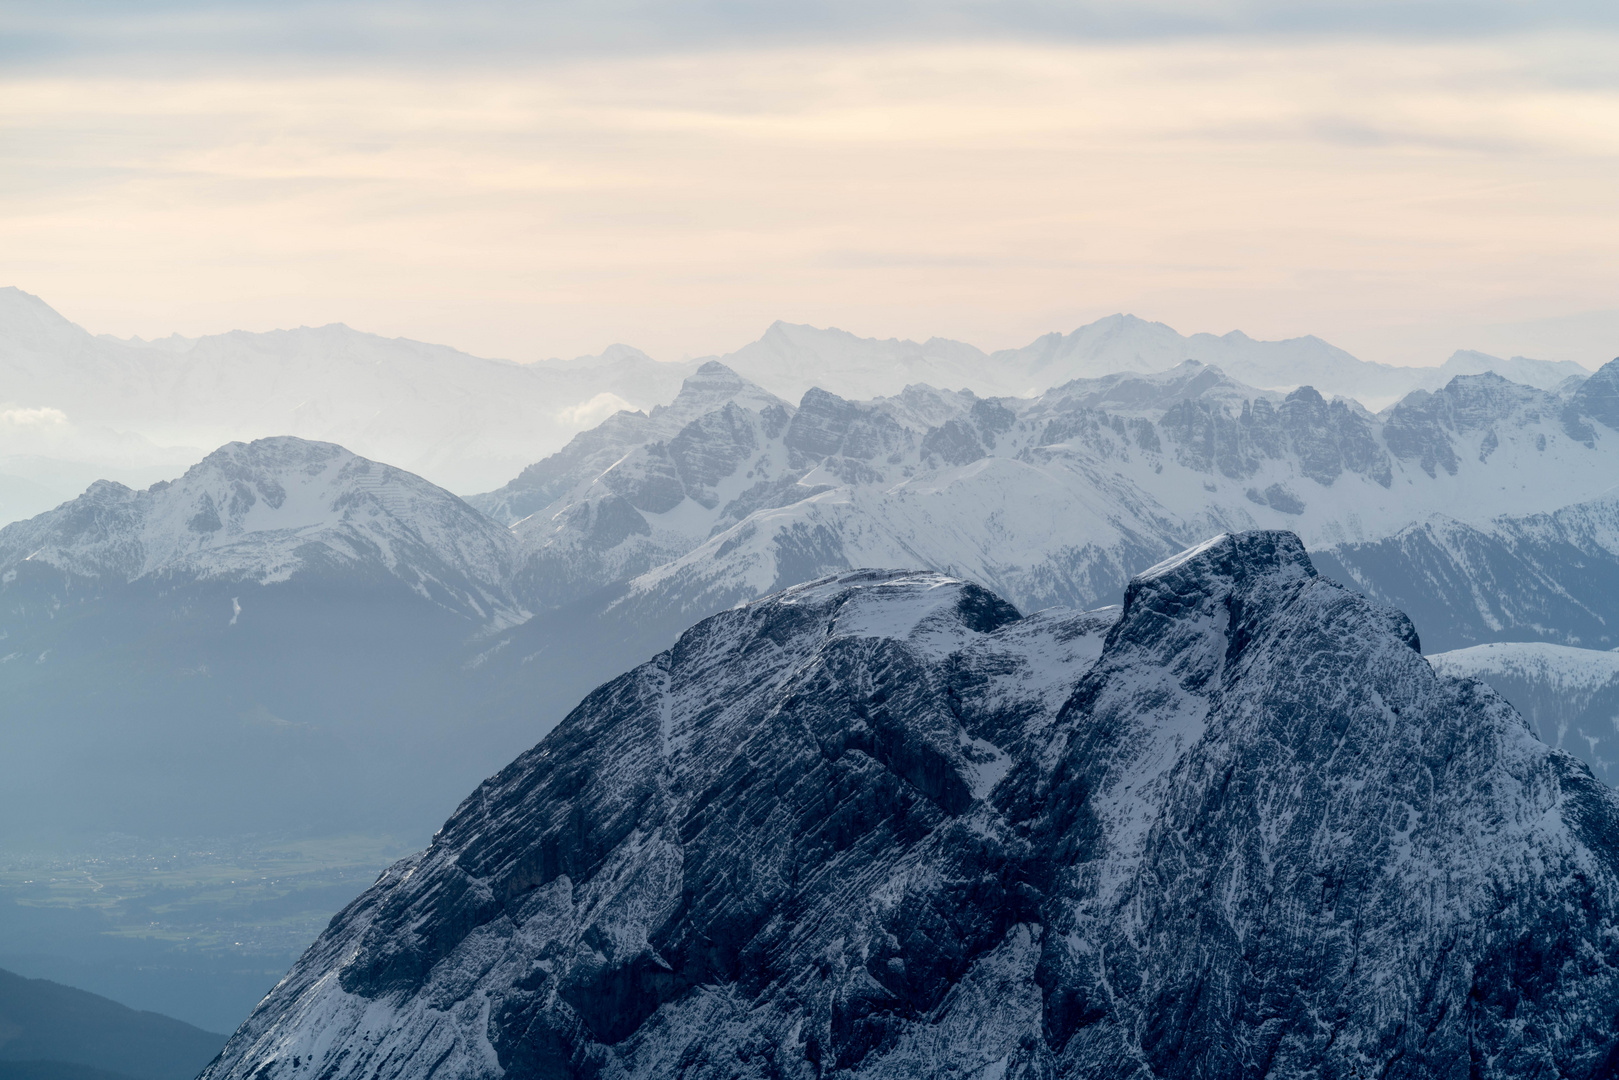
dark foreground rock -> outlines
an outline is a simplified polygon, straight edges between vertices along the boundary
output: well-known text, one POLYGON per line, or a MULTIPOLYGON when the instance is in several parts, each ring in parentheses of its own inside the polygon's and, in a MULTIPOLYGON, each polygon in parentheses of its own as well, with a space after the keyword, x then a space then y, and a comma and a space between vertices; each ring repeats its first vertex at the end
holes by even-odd
POLYGON ((1604 1077, 1619 1071, 1619 799, 1574 759, 1537 741, 1516 713, 1481 683, 1438 677, 1420 655, 1409 620, 1318 577, 1291 533, 1222 536, 1135 578, 1121 610, 1024 617, 982 589, 933 574, 855 573, 801 587, 700 622, 669 651, 596 691, 545 741, 477 789, 421 854, 396 865, 341 915, 234 1037, 207 1078, 470 1077, 1604 1077))

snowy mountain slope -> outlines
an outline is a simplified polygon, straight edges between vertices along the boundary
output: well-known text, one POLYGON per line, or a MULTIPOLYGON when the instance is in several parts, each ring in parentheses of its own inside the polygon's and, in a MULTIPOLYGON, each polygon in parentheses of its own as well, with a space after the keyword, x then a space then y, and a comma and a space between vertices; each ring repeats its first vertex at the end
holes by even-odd
POLYGON ((0 529, 0 839, 35 844, 54 836, 109 829, 148 836, 219 832, 394 830, 429 827, 464 785, 531 738, 459 720, 480 699, 484 684, 462 668, 480 635, 521 622, 528 613, 511 589, 517 558, 511 534, 451 494, 411 474, 361 458, 335 445, 284 437, 222 447, 178 480, 140 491, 105 482, 53 512, 0 529))
MULTIPOLYGON (((1291 526, 1315 546, 1383 538, 1437 511, 1480 524, 1505 511, 1550 510, 1603 492, 1619 472, 1619 435, 1602 422, 1570 425, 1586 387, 1565 398, 1488 375, 1458 378, 1436 393, 1417 392, 1380 416, 1302 388, 1286 395, 1253 390, 1202 364, 1186 364, 1169 372, 1076 381, 1033 399, 992 399, 916 386, 895 397, 858 403, 815 389, 796 408, 735 400, 686 422, 677 435, 622 414, 476 504, 511 515, 552 498, 513 528, 527 552, 522 591, 540 608, 631 582, 630 595, 661 594, 689 619, 843 567, 922 565, 978 581, 1029 609, 1095 604, 1116 596, 1131 571, 1212 530, 1291 526)), ((727 386, 751 386, 719 366, 702 369, 727 386)))
POLYGON ((342 913, 236 1034, 205 1077, 547 1077, 1375 1075, 1413 1077, 1605 1076, 1619 1050, 1612 943, 1619 916, 1619 799, 1569 756, 1541 744, 1506 703, 1478 683, 1441 677, 1421 658, 1406 619, 1316 577, 1296 537, 1262 533, 1217 538, 1137 577, 1120 613, 1028 621, 984 590, 933 574, 857 573, 818 582, 704 620, 667 652, 596 690, 547 739, 477 788, 421 854, 397 864, 342 913))
POLYGON ((1606 365, 1587 379, 1583 380, 1569 393, 1564 412, 1565 429, 1571 437, 1588 442, 1602 426, 1610 430, 1619 429, 1619 360, 1606 365), (1592 427, 1593 420, 1598 427, 1592 427))
POLYGON ((796 401, 812 388, 823 388, 850 398, 869 398, 897 394, 907 386, 920 383, 955 388, 970 387, 985 395, 1026 393, 1032 388, 1015 373, 990 364, 984 351, 966 343, 935 337, 921 343, 908 340, 861 338, 846 331, 777 321, 756 341, 713 359, 784 398, 796 401))
MULTIPOLYGON (((1565 488, 1537 513, 1518 509, 1487 517, 1458 512, 1455 504, 1416 517, 1412 524, 1391 535, 1323 546, 1316 554, 1323 571, 1413 615, 1430 643, 1446 651, 1489 641, 1535 640, 1606 649, 1619 643, 1619 489, 1610 481, 1585 500, 1568 499, 1565 488)), ((1526 388, 1499 387, 1485 398, 1477 393, 1486 384, 1460 379, 1437 396, 1413 396, 1388 414, 1395 445, 1428 472, 1470 469, 1462 455, 1475 444, 1448 447, 1421 431, 1473 432, 1482 465, 1501 447, 1502 424, 1489 418, 1503 398, 1518 397, 1541 419, 1536 428, 1519 436, 1550 448, 1558 435, 1545 427, 1554 405, 1526 388), (1452 390, 1472 385, 1466 394, 1452 390)), ((1619 361, 1614 361, 1554 401, 1564 448, 1577 456, 1579 447, 1593 449, 1619 431, 1619 361)), ((1538 471, 1520 456, 1504 473, 1506 489, 1515 482, 1527 491, 1558 486, 1557 468, 1538 471)), ((1504 505, 1486 498, 1472 508, 1504 505)))
POLYGON ((1077 377, 1097 377, 1116 372, 1151 372, 1167 370, 1191 358, 1220 368, 1236 379, 1254 386, 1290 389, 1311 384, 1326 393, 1366 400, 1396 398, 1416 387, 1414 372, 1362 361, 1315 337, 1259 342, 1236 330, 1222 337, 1202 332, 1186 338, 1164 324, 1142 320, 1130 315, 1113 315, 1066 334, 1049 334, 1020 349, 998 351, 991 359, 1007 367, 1033 374, 1062 372, 1067 377, 1054 383, 1077 377))
POLYGON ((491 517, 509 523, 525 518, 555 501, 561 495, 613 467, 630 451, 650 443, 666 443, 678 437, 687 425, 732 403, 758 414, 776 408, 786 422, 794 408, 720 364, 709 361, 686 377, 671 404, 654 406, 649 413, 619 411, 596 426, 575 436, 564 448, 540 462, 527 466, 516 478, 495 491, 472 497, 467 501, 491 517))
MULTIPOLYGON (((618 345, 585 363, 523 365, 474 357, 446 347, 361 333, 341 325, 257 333, 241 332, 153 343, 93 337, 26 292, 0 288, 0 412, 49 410, 75 431, 112 430, 160 446, 202 447, 283 434, 341 443, 376 459, 388 460, 451 487, 469 491, 488 487, 620 407, 647 408, 670 397, 691 365, 661 365, 635 350, 618 345)), ((36 454, 70 460, 90 460, 86 433, 63 452, 51 454, 46 442, 63 434, 35 426, 14 454, 36 454)), ((95 460, 117 465, 103 453, 95 460)))
POLYGON ((1499 642, 1429 656, 1429 661, 1443 675, 1478 679, 1489 684, 1525 716, 1546 744, 1567 750, 1590 765, 1596 775, 1611 785, 1619 786, 1619 653, 1575 648, 1542 642, 1499 642))
POLYGON ((1619 647, 1619 497, 1617 493, 1543 514, 1503 516, 1475 525, 1440 516, 1430 517, 1381 540, 1335 545, 1314 552, 1322 571, 1386 603, 1398 604, 1410 612, 1436 650, 1447 651, 1491 641, 1542 641, 1595 649, 1619 647))
POLYGON ((1557 390, 1567 385, 1570 380, 1581 381, 1590 377, 1590 371, 1572 361, 1545 361, 1516 356, 1504 360, 1475 350, 1458 350, 1434 371, 1433 381, 1420 384, 1414 388, 1437 390, 1456 376, 1494 373, 1510 381, 1549 391, 1557 390))
POLYGON ((46 514, 0 529, 0 572, 7 581, 48 566, 72 577, 130 582, 156 576, 188 581, 233 581, 267 585, 343 563, 393 577, 418 594, 475 619, 519 620, 525 614, 506 589, 513 562, 511 536, 453 495, 409 473, 359 457, 334 444, 284 437, 226 445, 176 479, 139 492, 111 482, 97 482, 80 498, 46 514))

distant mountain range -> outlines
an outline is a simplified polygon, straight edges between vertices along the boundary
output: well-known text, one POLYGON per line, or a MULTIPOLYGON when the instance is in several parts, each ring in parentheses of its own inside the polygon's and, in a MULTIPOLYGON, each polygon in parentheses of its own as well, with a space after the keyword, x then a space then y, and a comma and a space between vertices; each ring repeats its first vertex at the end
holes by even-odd
MULTIPOLYGON (((1312 391, 1258 391, 1194 361, 1162 373, 1076 380, 1032 399, 993 398, 923 387, 862 403, 813 389, 792 405, 716 362, 704 364, 665 408, 615 414, 496 491, 465 501, 419 477, 328 444, 286 437, 225 445, 179 479, 139 491, 104 482, 60 508, 0 531, 0 836, 83 832, 115 818, 123 831, 164 836, 202 819, 222 830, 427 829, 465 787, 542 734, 597 683, 664 647, 695 620, 805 580, 853 568, 922 566, 984 584, 1025 611, 1113 602, 1132 572, 1214 532, 1289 526, 1319 551, 1331 574, 1410 609, 1442 650, 1489 639, 1450 632, 1475 614, 1476 570, 1460 570, 1449 594, 1412 598, 1365 553, 1412 542, 1434 511, 1483 536, 1526 512, 1580 525, 1598 576, 1619 564, 1602 539, 1615 511, 1598 497, 1619 473, 1619 416, 1607 411, 1619 363, 1564 392, 1540 391, 1490 374, 1458 377, 1434 395, 1420 390, 1380 415, 1312 391)), ((1582 613, 1549 609, 1547 640, 1593 645, 1613 615, 1598 589, 1582 613)), ((1527 605, 1535 594, 1521 583, 1497 593, 1527 605)))
POLYGON ((163 465, 172 477, 212 447, 232 440, 284 434, 335 441, 468 491, 493 484, 620 407, 648 407, 673 395, 686 372, 621 346, 587 360, 526 365, 474 357, 450 348, 362 333, 340 325, 260 333, 234 332, 200 338, 142 342, 95 337, 65 319, 39 299, 13 288, 0 291, 0 473, 54 492, 61 490, 46 464, 82 462, 126 471, 163 465))
MULTIPOLYGON (((1619 417, 1580 419, 1605 408, 1596 394, 1543 392, 1490 375, 1458 377, 1436 396, 1419 391, 1379 416, 1304 388, 1286 395, 1247 388, 1212 368, 1190 362, 1168 372, 1074 381, 1033 399, 994 399, 915 386, 900 396, 862 403, 811 390, 796 408, 780 401, 758 404, 758 389, 738 379, 731 385, 754 404, 737 401, 669 431, 701 406, 677 401, 662 418, 617 417, 495 492, 469 500, 524 537, 537 586, 573 596, 648 571, 631 591, 678 586, 688 595, 725 593, 728 604, 834 568, 921 563, 986 583, 1024 608, 1091 602, 1120 590, 1131 569, 1197 536, 1224 529, 1290 526, 1315 547, 1382 539, 1438 510, 1480 524, 1505 511, 1549 511, 1609 489, 1619 462, 1619 417)), ((712 363, 699 374, 713 386, 736 375, 712 363)), ((1593 383, 1619 381, 1619 365, 1610 365, 1593 383)))
POLYGON ((716 359, 775 393, 795 400, 814 386, 850 397, 893 396, 912 384, 973 391, 984 396, 1034 396, 1070 380, 1122 373, 1150 374, 1167 370, 1189 360, 1219 367, 1232 378, 1255 387, 1285 391, 1307 384, 1326 395, 1354 398, 1369 409, 1381 409, 1416 389, 1436 390, 1456 376, 1492 372, 1547 391, 1590 373, 1578 364, 1515 358, 1506 360, 1463 349, 1435 368, 1399 367, 1364 361, 1314 336, 1263 342, 1236 331, 1221 336, 1205 333, 1183 336, 1165 324, 1117 313, 1067 333, 1049 333, 1022 347, 986 353, 966 343, 937 338, 924 341, 862 339, 846 332, 777 322, 759 341, 716 359))
MULTIPOLYGON (((355 391, 325 430, 435 439, 432 382, 459 365, 508 394, 514 418, 562 388, 585 406, 549 429, 555 452, 535 451, 466 499, 416 473, 333 442, 282 434, 224 444, 172 480, 94 483, 59 507, 0 528, 0 845, 116 831, 143 836, 373 832, 424 837, 479 780, 534 744, 598 685, 669 647, 698 620, 812 579, 865 567, 922 569, 976 584, 1026 613, 1116 603, 1132 574, 1212 535, 1253 529, 1292 529, 1325 575, 1410 612, 1429 652, 1455 672, 1498 683, 1550 742, 1608 773, 1619 751, 1602 726, 1608 699, 1595 677, 1552 678, 1563 666, 1486 662, 1455 651, 1492 641, 1610 649, 1619 617, 1619 361, 1587 376, 1530 365, 1513 381, 1497 373, 1463 373, 1375 412, 1312 387, 1256 385, 1202 360, 1184 358, 1159 370, 1120 371, 1070 379, 1069 370, 1126 353, 1150 370, 1164 354, 1122 343, 1170 339, 1121 316, 999 362, 1011 386, 1050 378, 1056 383, 1025 397, 920 382, 920 373, 970 369, 970 352, 929 341, 900 376, 871 360, 909 345, 780 325, 727 361, 666 365, 624 352, 611 361, 626 382, 605 391, 594 360, 555 364, 555 383, 529 379, 538 369, 367 337, 332 380, 355 391), (390 391, 390 348, 416 352, 420 409, 356 427, 359 403, 390 391), (901 385, 865 398, 810 384, 817 366, 901 385)), ((154 408, 216 371, 221 392, 259 411, 254 424, 315 414, 284 406, 330 362, 308 335, 365 338, 343 328, 275 335, 227 335, 188 368, 183 359, 204 343, 111 344, 38 316, 50 340, 82 338, 108 390, 97 407, 117 416, 117 397, 154 408), (237 376, 276 342, 303 341, 260 402, 237 376)), ((1182 338, 1266 379, 1263 357, 1291 354, 1230 338, 1182 338)), ((497 409, 480 447, 524 445, 497 409)), ((1278 343, 1317 357, 1329 372, 1335 351, 1322 343, 1278 343)), ((41 382, 52 384, 49 349, 35 350, 41 382)), ((80 418, 24 420, 79 431, 80 418)))
MULTIPOLYGON (((1608 650, 1619 646, 1619 473, 1598 484, 1591 500, 1551 499, 1551 504, 1492 513, 1457 514, 1452 507, 1428 506, 1405 527, 1385 536, 1346 540, 1320 558, 1324 571, 1414 615, 1434 647, 1443 651, 1498 640, 1543 641, 1608 650)), ((1566 398, 1557 419, 1568 442, 1593 449, 1619 427, 1619 362, 1610 363, 1566 398)), ((1449 410, 1454 425, 1476 424, 1438 395, 1423 405, 1432 412, 1449 410)), ((1524 463, 1514 467, 1526 492, 1549 482, 1524 463)), ((1450 465, 1443 446, 1432 453, 1437 468, 1450 465)), ((1491 437, 1486 433, 1478 448, 1482 456, 1491 437)))
POLYGON ((134 1010, 97 995, 44 980, 26 978, 0 970, 0 1080, 192 1080, 223 1047, 226 1037, 207 1032, 166 1016, 134 1010))
MULTIPOLYGON (((0 523, 31 516, 76 495, 94 478, 141 486, 173 476, 223 442, 287 434, 344 445, 357 453, 405 468, 461 494, 489 489, 619 409, 648 411, 669 399, 704 360, 661 363, 628 346, 614 345, 598 356, 524 364, 479 358, 445 347, 363 333, 341 325, 146 341, 90 335, 26 292, 6 287, 0 290, 0 523)), ((912 383, 973 392, 981 396, 1033 396, 1076 378, 1164 371, 1191 359, 1220 367, 1231 377, 1255 387, 1286 390, 1305 384, 1379 409, 1414 389, 1437 389, 1455 375, 1490 371, 1547 391, 1589 374, 1577 365, 1460 352, 1439 368, 1398 368, 1364 362, 1314 337, 1264 343, 1240 334, 1183 336, 1164 325, 1117 314, 1066 334, 1049 334, 1022 348, 988 353, 962 342, 865 339, 837 330, 776 323, 758 340, 718 360, 765 390, 793 402, 814 386, 853 400, 895 395, 912 383)))

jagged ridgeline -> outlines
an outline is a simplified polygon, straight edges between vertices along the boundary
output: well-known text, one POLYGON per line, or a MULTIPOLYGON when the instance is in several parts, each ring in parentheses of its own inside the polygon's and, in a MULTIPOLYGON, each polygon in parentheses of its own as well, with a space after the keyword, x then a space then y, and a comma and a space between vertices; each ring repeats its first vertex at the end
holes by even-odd
MULTIPOLYGON (((183 835, 204 819, 221 832, 370 830, 425 835, 471 785, 540 737, 597 683, 666 648, 696 620, 803 582, 862 566, 927 568, 981 584, 1023 611, 1113 603, 1133 572, 1213 533, 1287 527, 1317 553, 1320 570, 1410 614, 1435 652, 1512 639, 1610 650, 1619 618, 1619 500, 1606 495, 1619 471, 1619 362, 1549 391, 1478 373, 1409 396, 1378 414, 1303 386, 1282 394, 1242 385, 1213 367, 1189 362, 1165 372, 1075 380, 1031 399, 995 398, 913 385, 894 397, 857 402, 814 388, 791 404, 718 362, 699 365, 667 407, 617 413, 497 490, 464 501, 421 477, 327 443, 281 437, 224 445, 177 479, 140 491, 104 482, 50 512, 0 529, 0 838, 94 834, 115 818, 131 835, 183 835)), ((1619 754, 1607 713, 1563 742, 1607 777, 1619 754)))
POLYGON ((1619 1065, 1619 798, 1570 755, 1545 746, 1491 689, 1432 670, 1406 617, 1319 577, 1292 533, 1223 534, 1132 579, 1122 609, 1023 617, 988 590, 935 573, 857 572, 817 581, 706 619, 665 653, 594 691, 548 738, 476 789, 422 853, 395 865, 343 912, 233 1038, 207 1080, 367 1077, 1240 1077, 1609 1077, 1619 1065))

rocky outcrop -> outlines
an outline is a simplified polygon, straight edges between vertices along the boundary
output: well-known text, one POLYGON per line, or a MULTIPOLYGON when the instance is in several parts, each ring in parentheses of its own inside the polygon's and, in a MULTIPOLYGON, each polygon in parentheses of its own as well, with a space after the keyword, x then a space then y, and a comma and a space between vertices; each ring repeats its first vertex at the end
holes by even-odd
POLYGON ((1619 799, 1575 760, 1538 742, 1513 710, 1483 685, 1434 674, 1407 619, 1320 578, 1291 533, 1221 535, 1134 578, 1121 610, 1024 618, 984 589, 934 574, 857 572, 803 586, 703 621, 664 654, 593 692, 555 732, 469 796, 423 853, 398 864, 343 912, 234 1037, 206 1078, 378 1077, 1162 1076, 1604 1077, 1619 1064, 1619 799))
POLYGON ((812 389, 804 397, 783 436, 785 444, 795 455, 794 461, 809 465, 820 459, 836 456, 862 461, 882 459, 896 465, 905 453, 914 449, 914 437, 889 414, 862 403, 850 402, 819 389, 812 389))
POLYGON ((1571 396, 1564 411, 1565 426, 1572 438, 1590 444, 1595 436, 1584 418, 1591 418, 1611 430, 1619 431, 1619 358, 1603 366, 1598 372, 1582 382, 1571 396))
POLYGON ((1393 479, 1387 453, 1379 446, 1370 419, 1341 400, 1329 403, 1311 387, 1299 387, 1276 405, 1263 397, 1243 402, 1240 413, 1232 416, 1215 400, 1194 397, 1179 402, 1166 411, 1161 424, 1176 443, 1178 460, 1191 468, 1240 480, 1255 475, 1267 460, 1295 458, 1300 474, 1326 487, 1347 471, 1367 476, 1386 488, 1393 479))

